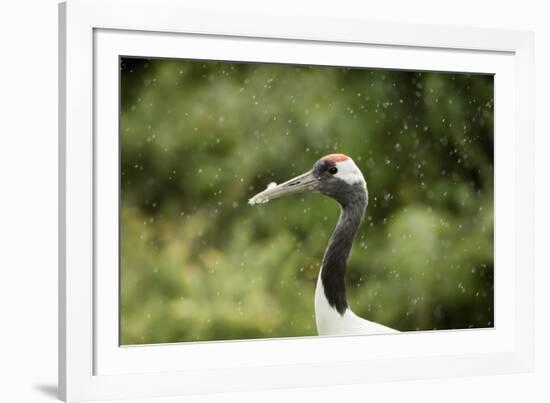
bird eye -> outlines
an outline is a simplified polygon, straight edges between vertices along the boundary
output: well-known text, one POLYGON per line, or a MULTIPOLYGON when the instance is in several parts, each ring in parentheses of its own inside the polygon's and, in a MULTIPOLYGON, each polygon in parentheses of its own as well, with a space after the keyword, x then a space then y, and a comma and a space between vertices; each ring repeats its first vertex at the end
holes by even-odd
POLYGON ((336 174, 338 171, 338 169, 337 168, 333 166, 332 168, 331 166, 328 170, 328 172, 332 175, 336 174))

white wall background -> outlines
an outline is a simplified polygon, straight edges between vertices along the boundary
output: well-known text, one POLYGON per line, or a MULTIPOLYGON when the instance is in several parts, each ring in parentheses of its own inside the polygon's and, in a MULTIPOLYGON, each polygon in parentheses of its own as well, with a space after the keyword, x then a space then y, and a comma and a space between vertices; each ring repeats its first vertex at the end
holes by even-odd
MULTIPOLYGON (((46 402, 55 400, 57 369, 57 0, 19 0, 0 4, 0 223, 0 402, 46 402)), ((536 371, 530 374, 430 380, 323 388, 243 393, 141 401, 174 402, 241 402, 320 401, 447 402, 515 401, 550 402, 550 296, 550 268, 546 252, 550 239, 546 229, 549 225, 550 183, 547 173, 550 169, 548 123, 550 82, 550 25, 544 1, 528 0, 510 2, 473 0, 437 1, 424 0, 378 1, 374 2, 343 0, 329 2, 297 0, 247 1, 233 0, 231 7, 246 10, 262 8, 266 11, 287 14, 361 18, 375 20, 535 30, 536 56, 536 170, 537 174, 536 213, 536 371)), ((217 2, 195 0, 197 7, 204 8, 217 2)), ((229 7, 220 1, 218 8, 229 7)))

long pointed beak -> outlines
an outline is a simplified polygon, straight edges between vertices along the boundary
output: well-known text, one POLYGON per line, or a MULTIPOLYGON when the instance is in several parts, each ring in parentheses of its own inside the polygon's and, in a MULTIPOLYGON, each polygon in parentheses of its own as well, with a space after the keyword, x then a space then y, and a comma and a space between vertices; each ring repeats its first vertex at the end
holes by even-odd
POLYGON ((290 194, 315 191, 317 187, 317 180, 311 171, 305 173, 278 185, 274 184, 275 183, 268 185, 267 189, 257 194, 248 201, 252 205, 266 203, 271 200, 290 194))

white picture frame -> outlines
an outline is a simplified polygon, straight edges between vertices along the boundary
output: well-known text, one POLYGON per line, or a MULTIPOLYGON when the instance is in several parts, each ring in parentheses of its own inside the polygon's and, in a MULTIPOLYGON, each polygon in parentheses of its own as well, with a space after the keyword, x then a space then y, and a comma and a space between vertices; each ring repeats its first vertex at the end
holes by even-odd
POLYGON ((60 4, 60 153, 59 385, 61 397, 66 401, 176 395, 270 388, 343 384, 447 376, 523 372, 533 369, 533 210, 533 99, 533 36, 528 32, 311 18, 293 18, 255 14, 246 15, 196 11, 171 0, 74 0, 60 4), (120 55, 343 65, 428 70, 495 73, 495 329, 411 333, 392 335, 280 339, 125 347, 118 346, 118 270, 113 269, 118 261, 117 215, 118 185, 118 97, 118 59, 120 55))

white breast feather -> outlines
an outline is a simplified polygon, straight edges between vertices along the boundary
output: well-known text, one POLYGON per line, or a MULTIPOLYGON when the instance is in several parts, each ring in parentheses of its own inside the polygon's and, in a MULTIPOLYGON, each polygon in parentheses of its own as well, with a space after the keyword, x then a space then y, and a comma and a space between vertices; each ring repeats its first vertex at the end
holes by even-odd
POLYGON ((341 314, 329 304, 324 292, 324 288, 321 279, 321 275, 319 275, 315 293, 315 313, 318 335, 354 335, 377 334, 398 333, 398 331, 390 328, 364 319, 359 317, 351 311, 348 307, 342 316, 341 314))

